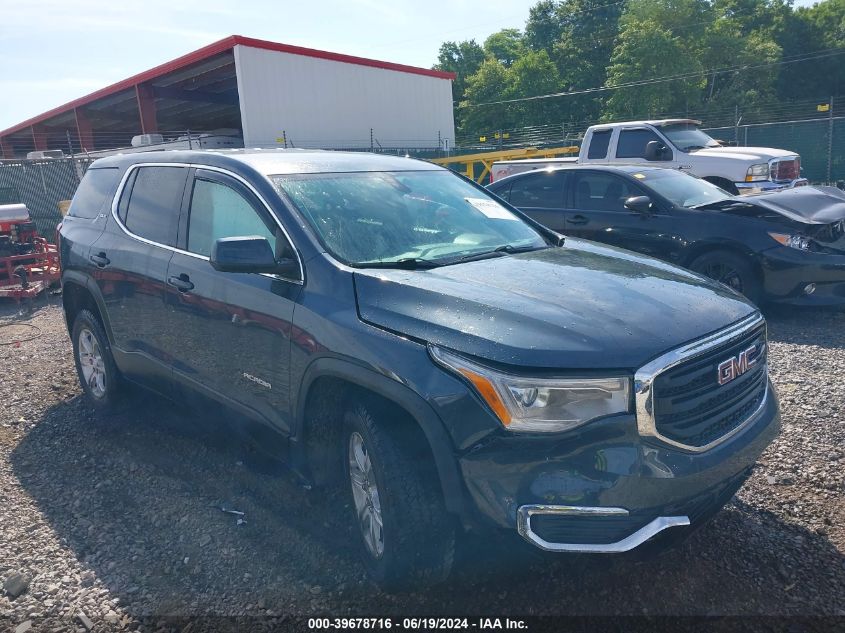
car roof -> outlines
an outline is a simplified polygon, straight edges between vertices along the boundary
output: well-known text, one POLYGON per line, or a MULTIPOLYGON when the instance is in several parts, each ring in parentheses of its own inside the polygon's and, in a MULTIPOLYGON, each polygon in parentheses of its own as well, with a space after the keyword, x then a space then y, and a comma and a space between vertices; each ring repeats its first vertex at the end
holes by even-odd
POLYGON ((183 163, 236 169, 245 165, 264 175, 315 173, 370 172, 393 171, 427 171, 444 170, 444 168, 422 160, 374 153, 294 149, 228 149, 224 150, 168 150, 120 154, 99 159, 90 166, 96 168, 118 167, 123 168, 140 163, 183 163))
POLYGON ((660 120, 652 120, 630 121, 601 124, 597 124, 590 127, 601 129, 642 125, 650 125, 656 127, 661 127, 666 125, 687 123, 700 126, 703 121, 692 119, 664 119, 660 120))
POLYGON ((531 174, 539 172, 572 171, 581 171, 586 170, 625 174, 644 173, 659 171, 671 170, 671 168, 639 165, 623 165, 577 164, 562 164, 551 166, 544 168, 521 172, 507 176, 496 181, 490 185, 491 187, 505 181, 510 181, 531 174))

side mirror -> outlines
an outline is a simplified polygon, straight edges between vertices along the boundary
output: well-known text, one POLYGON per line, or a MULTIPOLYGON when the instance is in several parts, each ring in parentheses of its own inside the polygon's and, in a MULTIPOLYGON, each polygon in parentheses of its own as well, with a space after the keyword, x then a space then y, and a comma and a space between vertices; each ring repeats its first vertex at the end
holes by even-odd
POLYGON ((625 208, 637 213, 644 214, 649 214, 652 210, 653 205, 651 199, 647 196, 636 196, 626 199, 624 204, 625 208))
POLYGON ((658 140, 653 140, 646 143, 645 154, 645 159, 649 161, 662 161, 671 160, 672 156, 671 150, 658 140))
POLYGON ((268 239, 258 236, 240 236, 219 239, 215 241, 211 254, 210 261, 213 268, 221 272, 246 273, 263 273, 278 274, 299 277, 298 263, 293 259, 276 260, 268 239))

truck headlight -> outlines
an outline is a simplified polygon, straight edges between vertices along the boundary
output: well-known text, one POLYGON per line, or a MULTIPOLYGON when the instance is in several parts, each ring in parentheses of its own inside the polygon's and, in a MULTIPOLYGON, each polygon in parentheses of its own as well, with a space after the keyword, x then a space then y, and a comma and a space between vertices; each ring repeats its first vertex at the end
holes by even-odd
POLYGON ((515 376, 498 371, 433 345, 429 345, 429 351, 435 362, 466 379, 495 414, 506 429, 516 432, 559 432, 575 428, 600 417, 629 412, 630 408, 630 379, 626 377, 578 378, 542 378, 515 376))
POLYGON ((804 251, 809 251, 811 242, 809 238, 799 235, 788 234, 769 232, 768 235, 782 245, 804 251))
POLYGON ((763 163, 750 166, 747 171, 745 179, 746 182, 763 181, 768 180, 770 173, 768 163, 763 163))

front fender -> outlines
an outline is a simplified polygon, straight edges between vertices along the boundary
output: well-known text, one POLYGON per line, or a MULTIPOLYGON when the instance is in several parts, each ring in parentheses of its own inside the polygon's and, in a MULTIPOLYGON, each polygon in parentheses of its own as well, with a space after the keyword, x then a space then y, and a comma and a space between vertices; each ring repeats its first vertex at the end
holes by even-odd
POLYGON ((322 357, 311 362, 303 375, 297 400, 297 413, 292 438, 292 457, 295 463, 304 463, 306 458, 303 436, 307 395, 314 382, 319 378, 327 377, 340 379, 381 396, 408 412, 423 432, 429 444, 439 478, 447 510, 452 513, 461 515, 465 514, 464 491, 452 442, 441 421, 430 405, 410 388, 394 379, 353 361, 334 357, 322 357))

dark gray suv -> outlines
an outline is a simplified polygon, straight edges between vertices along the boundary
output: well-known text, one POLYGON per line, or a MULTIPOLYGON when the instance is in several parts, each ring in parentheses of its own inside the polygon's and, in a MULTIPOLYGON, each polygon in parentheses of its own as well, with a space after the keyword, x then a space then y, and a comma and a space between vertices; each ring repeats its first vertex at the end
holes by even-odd
POLYGON ((705 521, 733 495, 779 427, 778 405, 767 375, 765 322, 754 306, 724 286, 666 263, 583 240, 563 238, 454 173, 421 161, 368 154, 294 151, 153 152, 100 159, 87 171, 60 230, 65 313, 82 387, 97 407, 110 407, 130 381, 182 402, 221 410, 264 451, 283 460, 314 485, 344 482, 367 569, 384 587, 436 582, 448 574, 457 532, 462 529, 510 531, 541 549, 559 552, 624 552, 648 541, 684 534, 705 521))

